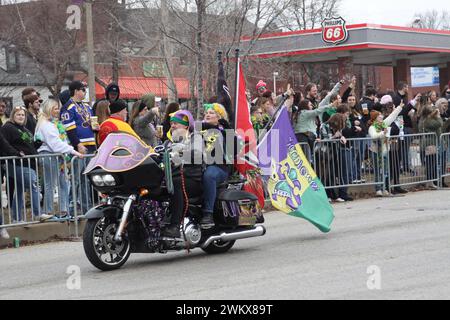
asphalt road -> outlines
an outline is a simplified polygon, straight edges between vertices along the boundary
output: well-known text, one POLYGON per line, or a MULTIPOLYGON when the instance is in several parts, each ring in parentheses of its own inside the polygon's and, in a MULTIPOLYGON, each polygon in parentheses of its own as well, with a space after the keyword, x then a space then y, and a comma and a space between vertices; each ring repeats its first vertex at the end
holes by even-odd
POLYGON ((336 219, 331 233, 325 235, 303 220, 276 213, 266 215, 267 233, 264 237, 238 241, 229 253, 217 256, 210 256, 197 249, 190 254, 181 252, 164 255, 134 255, 121 270, 106 273, 96 270, 85 258, 81 242, 55 243, 0 251, 0 299, 166 299, 242 299, 285 300, 298 299, 450 299, 450 210, 449 205, 450 191, 433 191, 410 194, 405 197, 364 200, 335 206, 336 219), (67 285, 70 275, 66 273, 70 266, 78 266, 81 273, 81 289, 69 290, 67 285))

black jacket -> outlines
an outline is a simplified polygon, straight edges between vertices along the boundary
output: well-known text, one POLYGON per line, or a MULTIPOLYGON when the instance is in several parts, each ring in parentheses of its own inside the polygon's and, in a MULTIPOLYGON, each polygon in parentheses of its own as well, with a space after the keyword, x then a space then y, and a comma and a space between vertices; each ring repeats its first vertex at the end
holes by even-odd
POLYGON ((33 115, 28 111, 27 112, 27 117, 26 128, 34 135, 36 129, 37 123, 37 121, 33 115))
POLYGON ((19 156, 20 156, 20 154, 18 150, 14 149, 4 137, 0 130, 0 157, 19 156))
POLYGON ((397 91, 394 97, 393 98, 393 102, 396 107, 397 107, 401 104, 402 100, 405 105, 409 104, 408 103, 408 98, 407 94, 403 95, 402 95, 397 91))
POLYGON ((220 126, 214 126, 206 123, 202 123, 202 134, 204 139, 206 155, 212 156, 212 159, 206 159, 209 163, 213 159, 215 159, 216 151, 215 147, 218 144, 223 147, 221 151, 223 156, 222 164, 210 164, 220 167, 231 174, 233 170, 233 165, 236 160, 238 152, 238 141, 236 135, 234 137, 234 146, 227 145, 226 132, 225 130, 230 130, 232 129, 228 122, 220 119, 220 126), (218 132, 220 132, 220 136, 215 135, 218 132), (216 142, 217 138, 220 141, 216 142))
MULTIPOLYGON (((33 139, 33 135, 28 129, 24 127, 11 122, 7 122, 6 124, 1 127, 0 131, 3 136, 12 148, 8 152, 7 156, 17 156, 21 151, 26 155, 38 155, 33 139)), ((31 165, 31 168, 35 169, 36 165, 36 161, 30 161, 31 165)), ((24 161, 24 166, 28 166, 28 161, 24 161)))
POLYGON ((413 122, 409 114, 412 110, 416 110, 415 109, 409 102, 403 109, 400 115, 403 116, 404 122, 404 127, 413 129, 413 122))

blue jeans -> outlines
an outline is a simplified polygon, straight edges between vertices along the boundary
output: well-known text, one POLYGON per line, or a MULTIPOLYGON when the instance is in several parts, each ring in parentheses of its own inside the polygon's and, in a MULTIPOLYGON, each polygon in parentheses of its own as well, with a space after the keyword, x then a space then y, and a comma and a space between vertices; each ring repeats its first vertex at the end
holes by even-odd
MULTIPOLYGON (((340 151, 340 162, 341 160, 339 171, 340 169, 340 184, 343 185, 349 185, 352 181, 353 177, 352 176, 352 167, 353 161, 352 156, 353 154, 352 149, 345 148, 341 148, 340 151)), ((345 200, 348 196, 348 187, 343 187, 339 188, 339 197, 345 200)))
POLYGON ((217 187, 222 183, 226 181, 229 175, 229 173, 217 166, 208 166, 203 175, 204 200, 203 205, 203 212, 208 213, 213 213, 217 192, 217 187))
POLYGON ((44 208, 43 212, 46 214, 51 214, 54 210, 53 206, 54 200, 53 196, 56 185, 57 187, 58 185, 59 211, 67 213, 69 209, 68 202, 69 204, 69 191, 65 171, 61 157, 52 156, 48 153, 42 153, 48 155, 48 157, 42 158, 42 160, 44 171, 44 208))
POLYGON ((352 166, 352 181, 357 180, 361 180, 362 178, 361 166, 365 158, 365 151, 368 146, 368 142, 365 140, 357 140, 359 141, 355 141, 354 147, 352 150, 352 156, 351 160, 352 166))
POLYGON ((75 205, 80 204, 81 208, 81 214, 78 210, 77 214, 82 215, 86 213, 92 206, 92 199, 91 195, 92 191, 91 189, 91 185, 87 177, 83 173, 86 167, 87 163, 91 159, 77 159, 73 162, 72 173, 75 180, 76 204, 73 198, 73 186, 71 183, 71 189, 69 194, 70 210, 70 215, 74 216, 74 211, 75 205))
POLYGON ((13 202, 12 206, 13 216, 13 220, 19 221, 23 220, 24 192, 24 188, 31 191, 32 213, 35 217, 39 216, 40 212, 40 207, 38 186, 37 177, 35 170, 27 167, 23 167, 19 165, 9 164, 9 171, 11 176, 15 177, 15 193, 13 202))

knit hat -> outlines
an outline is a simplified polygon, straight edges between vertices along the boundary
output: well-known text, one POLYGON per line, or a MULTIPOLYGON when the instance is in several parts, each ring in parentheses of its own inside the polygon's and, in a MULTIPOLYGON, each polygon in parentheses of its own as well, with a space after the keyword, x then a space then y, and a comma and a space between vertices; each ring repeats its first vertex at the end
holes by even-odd
POLYGON ((261 88, 265 88, 265 89, 267 88, 267 84, 262 80, 261 80, 257 83, 256 88, 258 92, 260 89, 261 88))
POLYGON ((205 112, 209 110, 213 110, 221 119, 224 119, 228 121, 228 116, 226 111, 223 105, 216 103, 212 103, 214 104, 205 104, 204 107, 205 112))
POLYGON ((123 110, 128 108, 127 104, 122 100, 118 100, 113 102, 112 102, 109 107, 111 115, 119 112, 123 110))
POLYGON ((188 126, 190 131, 193 131, 194 127, 194 120, 192 115, 189 111, 185 110, 180 110, 176 112, 171 114, 170 115, 170 122, 174 122, 179 123, 185 126, 188 126))
POLYGON ((390 95, 386 95, 382 97, 380 101, 380 102, 382 105, 386 105, 390 103, 393 103, 393 100, 391 96, 390 95))
POLYGON ((149 110, 153 109, 155 106, 155 95, 150 93, 143 96, 141 100, 145 103, 149 110))

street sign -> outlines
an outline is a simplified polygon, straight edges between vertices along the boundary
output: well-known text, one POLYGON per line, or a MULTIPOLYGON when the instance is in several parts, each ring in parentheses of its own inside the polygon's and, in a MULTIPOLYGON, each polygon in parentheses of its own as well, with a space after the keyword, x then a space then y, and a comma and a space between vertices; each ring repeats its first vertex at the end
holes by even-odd
POLYGON ((411 68, 411 77, 412 87, 426 87, 439 86, 440 82, 439 73, 439 68, 437 67, 431 67, 419 68, 413 67, 415 68, 411 68))
POLYGON ((341 17, 336 18, 331 18, 325 19, 322 23, 322 38, 324 42, 329 43, 336 45, 347 41, 348 37, 348 31, 346 25, 346 21, 341 17))

